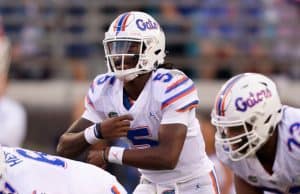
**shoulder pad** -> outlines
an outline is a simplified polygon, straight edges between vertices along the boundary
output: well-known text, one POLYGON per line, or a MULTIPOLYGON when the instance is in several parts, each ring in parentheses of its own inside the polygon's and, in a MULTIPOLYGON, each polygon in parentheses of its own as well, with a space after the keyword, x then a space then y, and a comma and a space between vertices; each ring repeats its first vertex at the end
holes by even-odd
POLYGON ((107 74, 101 74, 96 77, 90 85, 87 96, 86 97, 86 103, 87 103, 93 107, 94 107, 95 102, 99 100, 100 99, 99 96, 102 96, 108 93, 116 81, 116 77, 110 73, 105 73, 107 74))
POLYGON ((161 102, 161 110, 171 108, 179 112, 187 111, 198 106, 199 101, 195 85, 194 85, 193 81, 182 72, 177 70, 158 69, 151 78, 154 83, 155 99, 161 102))

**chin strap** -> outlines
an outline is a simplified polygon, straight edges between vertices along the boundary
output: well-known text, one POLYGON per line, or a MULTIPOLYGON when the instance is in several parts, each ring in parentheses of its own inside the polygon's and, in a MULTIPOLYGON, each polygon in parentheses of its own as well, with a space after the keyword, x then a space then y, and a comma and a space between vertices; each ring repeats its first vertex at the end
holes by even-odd
POLYGON ((138 74, 134 73, 132 74, 130 74, 126 76, 124 76, 123 81, 128 82, 133 80, 138 77, 138 74))

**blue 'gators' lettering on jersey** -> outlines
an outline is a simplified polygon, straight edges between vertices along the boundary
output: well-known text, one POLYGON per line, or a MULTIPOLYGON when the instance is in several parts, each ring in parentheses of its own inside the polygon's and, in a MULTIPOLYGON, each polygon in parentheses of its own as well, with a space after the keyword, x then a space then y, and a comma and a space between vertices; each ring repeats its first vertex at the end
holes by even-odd
POLYGON ((65 168, 66 166, 66 162, 63 161, 63 160, 56 157, 50 156, 49 155, 45 153, 32 151, 20 149, 16 149, 16 152, 22 156, 26 158, 41 162, 42 162, 56 166, 62 167, 65 168))

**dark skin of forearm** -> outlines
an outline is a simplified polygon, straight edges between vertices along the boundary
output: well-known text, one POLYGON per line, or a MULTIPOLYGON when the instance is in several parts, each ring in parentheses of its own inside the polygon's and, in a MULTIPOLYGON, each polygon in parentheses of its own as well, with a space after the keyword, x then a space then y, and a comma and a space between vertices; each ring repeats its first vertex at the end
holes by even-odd
MULTIPOLYGON (((187 127, 182 124, 168 124, 166 125, 161 125, 159 132, 159 145, 155 147, 148 148, 142 149, 137 149, 125 150, 123 156, 122 162, 124 164, 139 168, 153 170, 170 170, 175 168, 178 162, 186 136, 187 131, 187 127)), ((100 167, 106 164, 101 154, 99 154, 99 150, 93 150, 88 153, 87 161, 90 163, 100 167)), ((105 158, 108 158, 109 147, 105 151, 105 158)))
POLYGON ((174 169, 176 166, 186 137, 187 129, 185 125, 179 124, 170 124, 166 125, 162 125, 159 131, 159 146, 146 149, 141 149, 125 150, 123 157, 123 163, 132 166, 139 168, 153 170, 167 170, 174 169))
POLYGON ((86 142, 86 141, 84 137, 84 133, 83 129, 85 129, 94 124, 90 121, 82 118, 80 118, 72 124, 68 130, 61 136, 59 142, 57 146, 57 153, 61 156, 70 158, 74 158, 84 151, 85 150, 91 145, 86 142))
MULTIPOLYGON (((76 157, 81 153, 86 150, 89 145, 85 139, 84 134, 84 130, 88 127, 94 124, 94 123, 84 118, 80 118, 80 119, 74 122, 71 126, 61 137, 58 144, 57 149, 58 154, 65 157, 72 158, 76 157)), ((132 115, 122 115, 111 118, 108 118, 102 121, 101 126, 98 130, 102 135, 105 140, 112 140, 121 137, 126 137, 129 129, 130 131, 130 121, 133 120, 132 115)))

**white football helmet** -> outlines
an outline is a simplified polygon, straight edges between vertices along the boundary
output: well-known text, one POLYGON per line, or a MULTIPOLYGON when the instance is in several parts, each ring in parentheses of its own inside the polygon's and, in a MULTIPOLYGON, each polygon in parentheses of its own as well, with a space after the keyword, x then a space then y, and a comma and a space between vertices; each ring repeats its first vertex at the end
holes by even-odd
POLYGON ((143 74, 155 70, 158 66, 164 62, 165 52, 165 35, 158 22, 148 14, 141 12, 133 11, 131 12, 127 12, 120 15, 113 21, 105 35, 105 37, 103 41, 107 65, 109 72, 114 72, 117 78, 128 81, 132 80, 140 74, 143 74))
POLYGON ((281 119, 281 111, 282 105, 277 90, 276 86, 272 80, 260 74, 252 73, 244 73, 236 76, 227 81, 220 90, 216 98, 214 107, 211 114, 211 123, 218 129, 215 136, 216 144, 221 144, 224 152, 228 154, 231 160, 236 161, 240 160, 254 154, 268 139, 272 135, 274 130, 281 119), (227 131, 230 126, 232 130, 242 129, 243 133, 238 133, 233 136, 229 136, 227 131))

